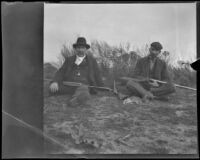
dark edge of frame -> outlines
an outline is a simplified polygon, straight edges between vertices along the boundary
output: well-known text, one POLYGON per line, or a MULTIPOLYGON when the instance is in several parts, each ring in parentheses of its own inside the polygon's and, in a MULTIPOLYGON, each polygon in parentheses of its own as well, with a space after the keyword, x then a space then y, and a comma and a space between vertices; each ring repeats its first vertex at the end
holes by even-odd
MULTIPOLYGON (((10 3, 2 2, 2 39, 3 61, 3 68, 2 109, 7 112, 21 119, 43 131, 43 30, 44 10, 44 2, 20 2, 10 3)), ((77 158, 81 157, 94 158, 198 158, 200 153, 193 155, 174 155, 132 154, 89 154, 78 155, 74 154, 64 155, 52 155, 44 153, 43 146, 44 139, 24 126, 22 126, 6 116, 2 112, 2 128, 3 132, 2 139, 2 158, 13 158, 20 157, 24 158, 29 157, 34 158, 77 158)), ((64 3, 73 3, 77 4, 82 3, 178 3, 182 1, 153 1, 149 2, 145 1, 135 1, 137 2, 129 1, 90 1, 86 2, 76 1, 61 2, 64 3)), ((200 4, 197 2, 197 44, 199 44, 200 26, 200 15, 199 17, 200 4)), ((200 58, 200 46, 197 45, 197 57, 200 58)), ((200 85, 197 84, 197 90, 199 90, 200 85)), ((190 1, 186 1, 183 3, 191 3, 190 1)), ((199 93, 197 91, 197 97, 199 97, 199 93)), ((197 113, 199 114, 198 106, 197 108, 197 113)), ((197 106, 200 105, 197 100, 197 106)), ((199 75, 198 71, 196 75, 199 75)), ((197 81, 198 83, 198 76, 197 77, 197 81)), ((198 123, 199 121, 199 116, 198 117, 198 123)))

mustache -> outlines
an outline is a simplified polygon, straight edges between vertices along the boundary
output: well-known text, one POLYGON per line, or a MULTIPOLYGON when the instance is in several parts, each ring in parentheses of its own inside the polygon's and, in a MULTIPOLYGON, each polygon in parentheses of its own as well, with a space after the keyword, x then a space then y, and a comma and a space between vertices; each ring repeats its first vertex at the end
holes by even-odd
POLYGON ((81 52, 81 53, 86 51, 78 50, 75 52, 81 52))
POLYGON ((87 54, 83 51, 78 51, 80 52, 76 52, 76 54, 82 56, 87 54))
POLYGON ((78 52, 76 53, 78 54, 84 54, 86 52, 80 51, 78 52))

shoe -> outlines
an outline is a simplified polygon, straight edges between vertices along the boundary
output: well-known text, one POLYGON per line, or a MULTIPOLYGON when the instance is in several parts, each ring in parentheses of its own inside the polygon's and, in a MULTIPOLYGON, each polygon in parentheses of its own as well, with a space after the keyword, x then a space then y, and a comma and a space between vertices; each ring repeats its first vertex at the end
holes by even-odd
POLYGON ((120 100, 124 100, 130 96, 126 95, 125 95, 121 93, 118 93, 118 96, 120 100))

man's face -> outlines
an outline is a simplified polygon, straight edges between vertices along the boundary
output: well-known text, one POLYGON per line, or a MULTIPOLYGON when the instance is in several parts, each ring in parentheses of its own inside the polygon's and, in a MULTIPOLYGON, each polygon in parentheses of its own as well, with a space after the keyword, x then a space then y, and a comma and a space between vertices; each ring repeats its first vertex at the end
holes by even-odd
POLYGON ((161 50, 157 50, 152 47, 151 46, 149 50, 150 52, 150 56, 153 58, 157 57, 161 52, 161 50))
POLYGON ((77 46, 75 49, 77 55, 81 57, 82 57, 86 54, 87 48, 84 46, 77 46))

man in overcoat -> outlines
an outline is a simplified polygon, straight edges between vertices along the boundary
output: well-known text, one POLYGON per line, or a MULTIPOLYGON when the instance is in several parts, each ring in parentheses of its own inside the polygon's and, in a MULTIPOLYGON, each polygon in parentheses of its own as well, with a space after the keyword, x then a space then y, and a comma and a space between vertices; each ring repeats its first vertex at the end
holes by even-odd
POLYGON ((94 94, 98 91, 94 90, 96 89, 88 88, 87 85, 98 86, 103 86, 103 83, 99 68, 99 67, 95 58, 91 55, 87 54, 87 51, 90 47, 89 43, 88 45, 84 37, 79 37, 73 47, 75 51, 75 55, 73 55, 65 59, 65 61, 61 68, 56 72, 52 82, 50 84, 50 94, 72 94, 73 96, 72 102, 78 101, 77 100, 77 99, 81 101, 87 100, 90 94, 94 94), (69 86, 64 85, 62 81, 66 81, 82 83, 83 85, 79 87, 69 86))
POLYGON ((127 83, 127 87, 132 93, 145 99, 151 99, 155 97, 163 99, 169 99, 166 97, 170 94, 175 92, 175 85, 173 84, 171 76, 170 76, 166 62, 157 57, 160 54, 163 47, 162 46, 159 42, 153 42, 150 47, 149 50, 149 54, 145 57, 142 58, 137 61, 135 69, 133 73, 133 77, 141 80, 142 81, 137 82, 133 80, 128 81, 127 83), (156 81, 150 80, 148 79, 154 79, 167 82, 166 84, 161 84, 156 81))

